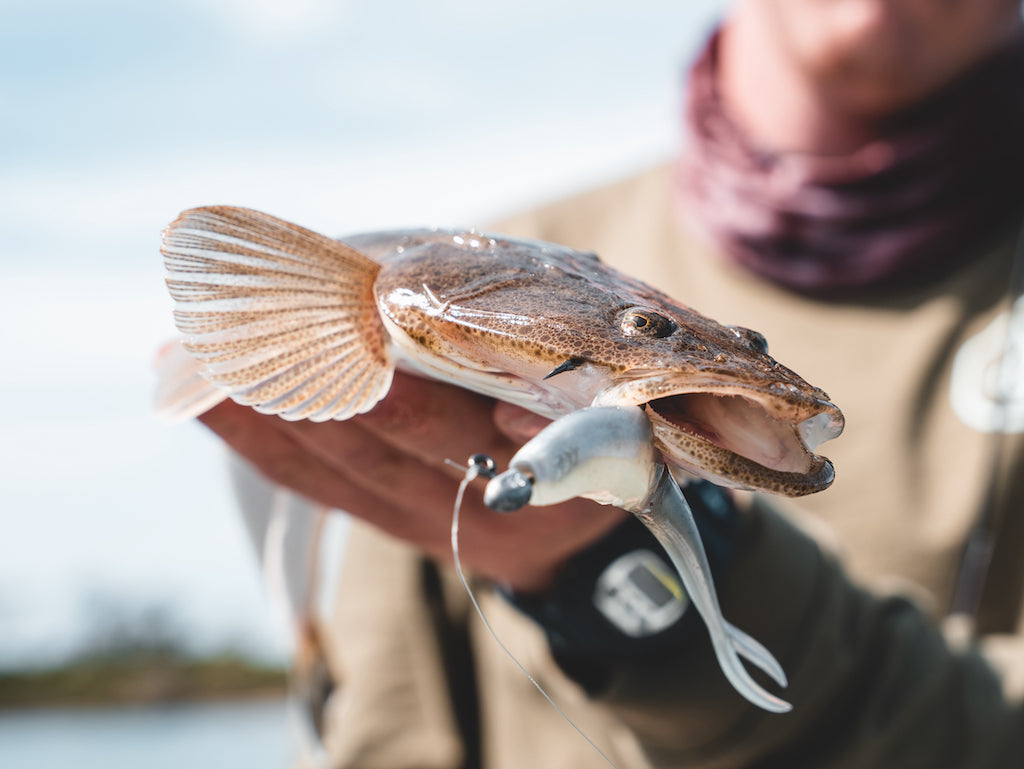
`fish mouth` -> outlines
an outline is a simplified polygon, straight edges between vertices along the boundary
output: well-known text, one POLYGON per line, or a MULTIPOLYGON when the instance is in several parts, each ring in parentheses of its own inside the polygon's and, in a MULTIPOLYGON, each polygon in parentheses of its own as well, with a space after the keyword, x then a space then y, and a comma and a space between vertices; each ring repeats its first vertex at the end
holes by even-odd
MULTIPOLYGON (((655 398, 641 398, 634 388, 619 389, 617 401, 621 404, 626 400, 643 407, 652 424, 656 444, 671 467, 727 487, 793 496, 810 494, 827 488, 835 478, 834 466, 828 459, 813 453, 818 444, 838 436, 843 428, 843 414, 819 391, 810 392, 793 386, 777 385, 768 388, 740 385, 682 387, 671 393, 662 383, 655 398)), ((609 392, 599 399, 607 405, 609 392)))

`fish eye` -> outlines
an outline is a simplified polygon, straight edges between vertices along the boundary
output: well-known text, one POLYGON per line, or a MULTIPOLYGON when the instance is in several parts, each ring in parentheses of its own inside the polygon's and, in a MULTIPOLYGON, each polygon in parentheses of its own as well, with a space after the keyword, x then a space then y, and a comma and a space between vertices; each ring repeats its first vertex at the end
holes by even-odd
POLYGON ((768 354, 769 347, 767 340, 763 334, 754 330, 740 326, 731 326, 731 328, 737 336, 745 341, 756 351, 763 354, 768 354))
POLYGON ((663 338, 672 334, 677 328, 676 323, 670 318, 658 312, 645 308, 629 308, 622 315, 620 325, 625 334, 631 336, 642 336, 658 338, 663 338))

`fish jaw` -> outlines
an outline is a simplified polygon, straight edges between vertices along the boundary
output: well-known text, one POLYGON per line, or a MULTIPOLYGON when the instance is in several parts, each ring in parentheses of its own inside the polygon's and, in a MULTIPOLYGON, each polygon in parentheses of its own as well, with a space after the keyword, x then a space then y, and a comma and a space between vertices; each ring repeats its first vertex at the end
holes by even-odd
POLYGON ((676 372, 665 372, 616 382, 599 393, 592 405, 641 405, 651 421, 656 445, 676 475, 699 477, 727 487, 798 497, 828 488, 836 476, 831 461, 814 453, 818 445, 841 434, 844 424, 842 414, 821 391, 808 387, 802 388, 783 382, 764 384, 739 383, 721 379, 689 378, 676 372))

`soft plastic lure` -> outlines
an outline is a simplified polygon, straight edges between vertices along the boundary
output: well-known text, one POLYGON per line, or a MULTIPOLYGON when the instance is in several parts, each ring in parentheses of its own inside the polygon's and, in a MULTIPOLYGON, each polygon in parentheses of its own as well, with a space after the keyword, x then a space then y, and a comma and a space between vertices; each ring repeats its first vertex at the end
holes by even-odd
POLYGON ((707 559, 693 515, 678 485, 658 456, 649 419, 639 408, 599 407, 583 409, 556 420, 530 441, 511 459, 508 470, 488 481, 484 499, 489 508, 508 513, 528 504, 543 505, 555 504, 574 497, 585 497, 632 512, 653 532, 676 567, 690 601, 703 617, 721 668, 736 690, 752 703, 772 712, 788 712, 791 705, 758 685, 743 666, 739 657, 747 659, 784 688, 787 684, 785 673, 772 654, 754 639, 723 619, 707 559))

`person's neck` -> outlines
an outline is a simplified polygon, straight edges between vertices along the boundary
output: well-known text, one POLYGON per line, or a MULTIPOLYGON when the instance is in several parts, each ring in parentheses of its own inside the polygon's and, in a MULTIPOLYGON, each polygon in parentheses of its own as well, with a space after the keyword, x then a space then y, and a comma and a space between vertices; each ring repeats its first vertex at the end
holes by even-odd
MULTIPOLYGON (((871 122, 836 119, 837 110, 822 110, 803 117, 796 110, 813 108, 796 88, 755 91, 746 106, 761 102, 762 110, 742 114, 724 100, 720 31, 711 38, 689 72, 683 114, 683 147, 676 167, 680 208, 687 220, 720 244, 722 256, 769 280, 807 293, 835 296, 885 284, 891 287, 938 278, 987 247, 1019 217, 1020 181, 1024 176, 1024 105, 1019 84, 1024 81, 1024 36, 1020 36, 943 87, 871 122), (745 117, 756 124, 754 130, 741 122, 745 117)), ((738 61, 757 59, 756 51, 746 50, 738 61)))

